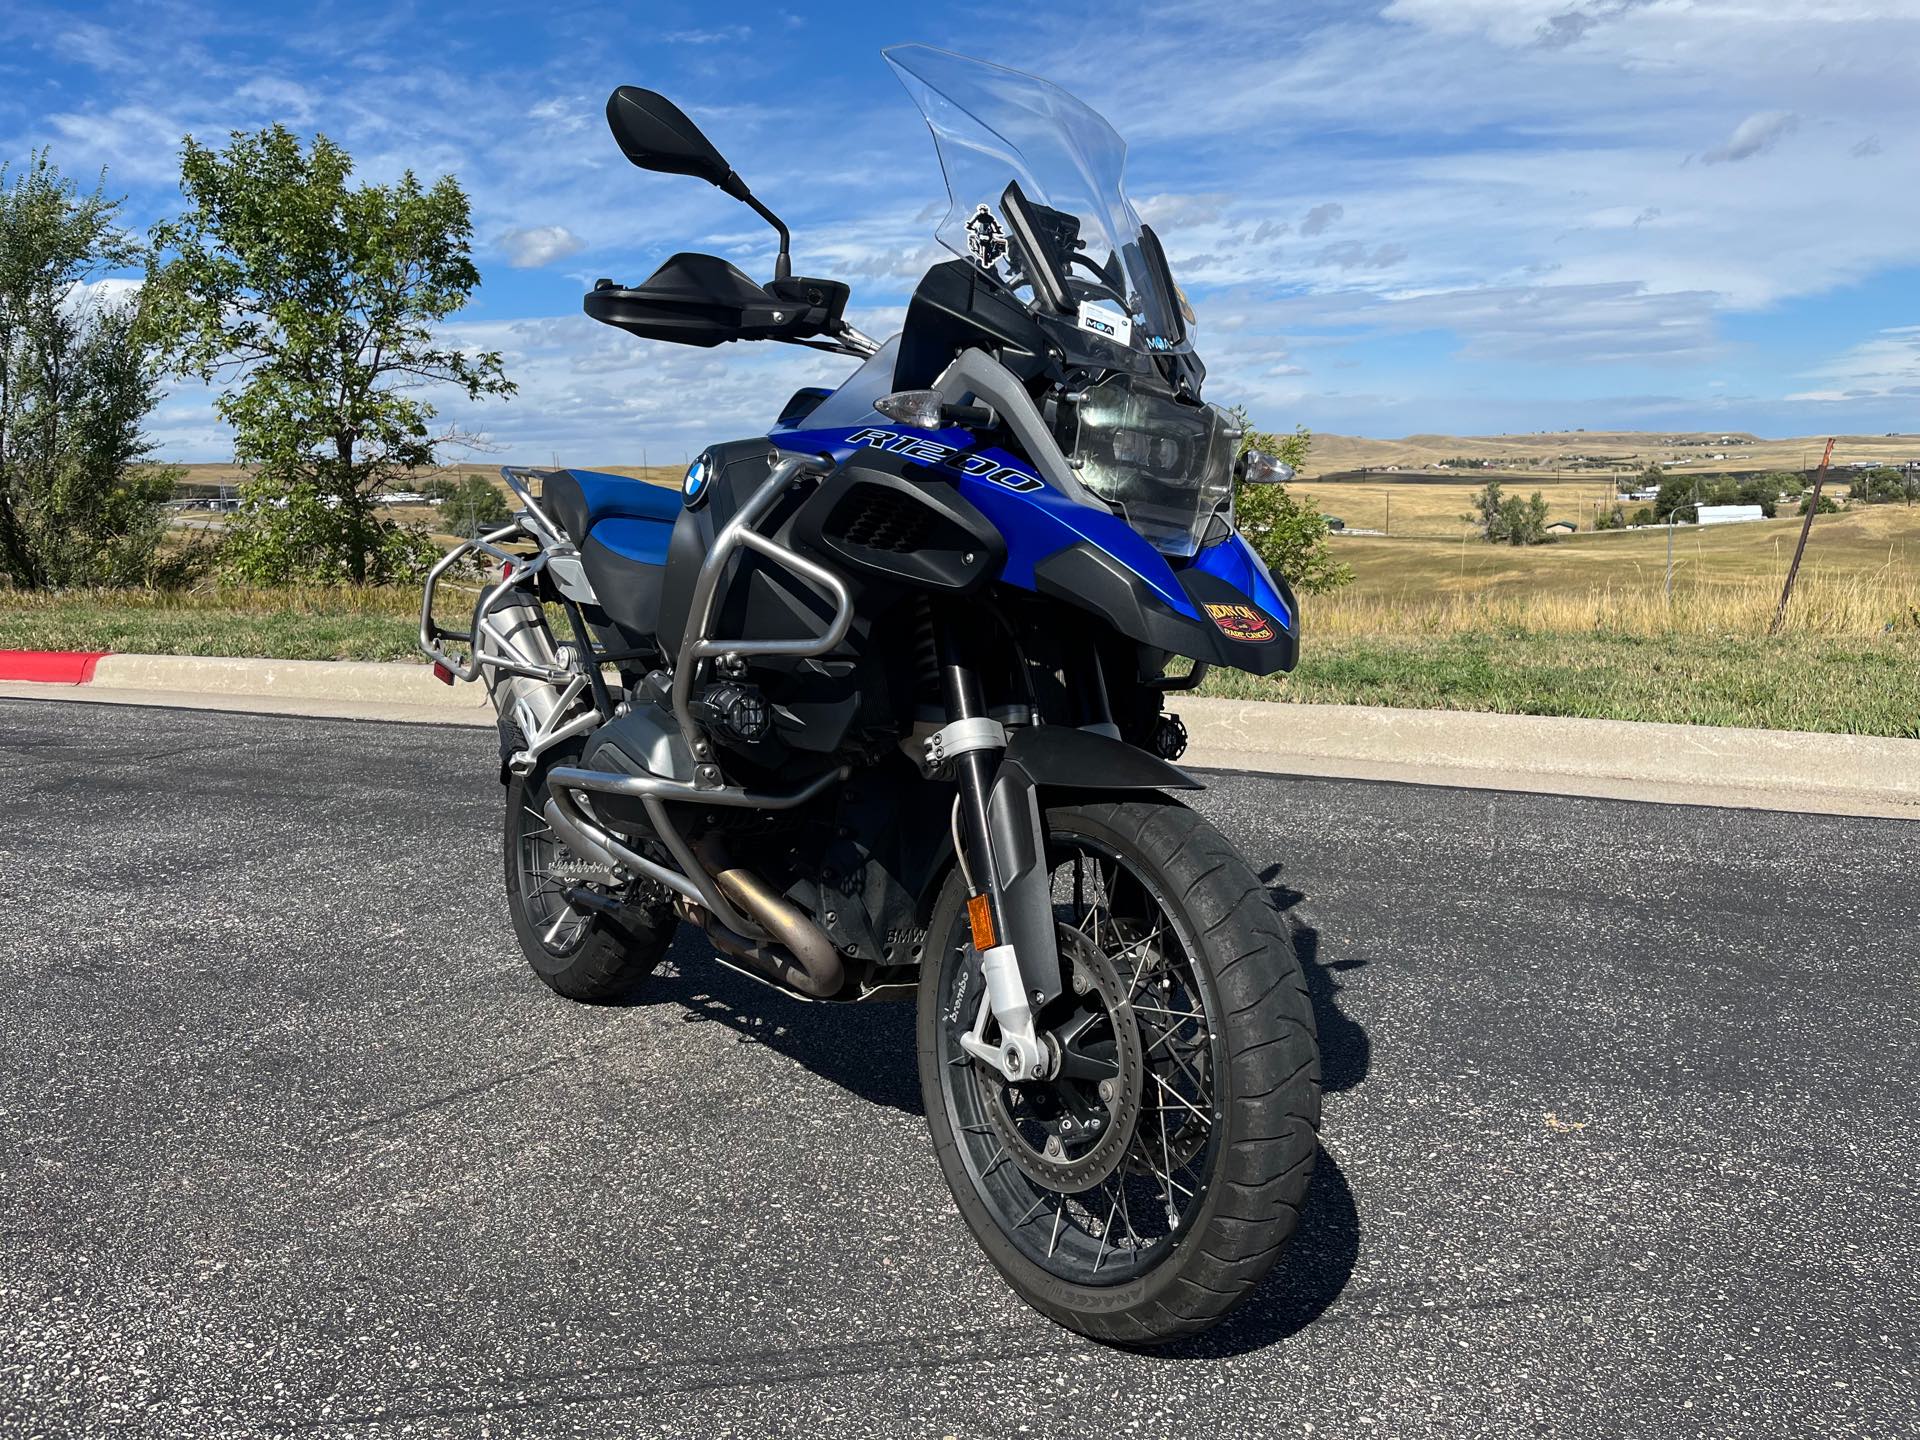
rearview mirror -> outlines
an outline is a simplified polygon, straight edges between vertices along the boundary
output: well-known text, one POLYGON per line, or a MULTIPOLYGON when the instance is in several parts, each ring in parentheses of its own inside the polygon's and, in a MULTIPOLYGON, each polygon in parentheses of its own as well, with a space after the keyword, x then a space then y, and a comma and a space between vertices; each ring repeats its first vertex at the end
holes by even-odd
POLYGON ((687 175, 702 179, 741 199, 747 191, 722 155, 687 116, 670 101, 655 92, 632 86, 621 86, 612 93, 606 110, 609 127, 624 155, 634 165, 654 171, 687 175))

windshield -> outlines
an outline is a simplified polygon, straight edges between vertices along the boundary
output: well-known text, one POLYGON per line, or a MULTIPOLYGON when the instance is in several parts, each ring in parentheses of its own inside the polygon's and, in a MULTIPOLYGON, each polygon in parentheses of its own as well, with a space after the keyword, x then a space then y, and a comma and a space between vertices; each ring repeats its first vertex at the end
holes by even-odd
POLYGON ((936 236, 955 254, 993 271, 1007 284, 1032 289, 1034 307, 1133 351, 1188 351, 1191 317, 1168 272, 1157 239, 1140 221, 1122 189, 1125 144, 1101 115, 1053 84, 1021 72, 914 44, 882 52, 928 120, 952 202, 936 236))

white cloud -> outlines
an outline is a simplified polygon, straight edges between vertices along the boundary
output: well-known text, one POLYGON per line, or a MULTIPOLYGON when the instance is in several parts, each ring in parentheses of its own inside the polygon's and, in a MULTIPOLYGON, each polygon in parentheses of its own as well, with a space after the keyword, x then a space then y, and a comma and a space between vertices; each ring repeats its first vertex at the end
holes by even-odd
POLYGON ((512 229, 501 235, 499 243, 508 256, 509 263, 517 268, 538 268, 576 253, 583 248, 583 242, 563 225, 547 225, 512 229))
POLYGON ((1769 151, 1783 138, 1798 127, 1799 117, 1791 112, 1768 112, 1750 115, 1737 126, 1727 142, 1706 152, 1701 159, 1707 164, 1742 161, 1769 151))
POLYGON ((1898 400, 1911 407, 1920 402, 1920 325, 1883 329, 1877 338, 1857 345, 1826 364, 1807 372, 1810 377, 1828 381, 1827 386, 1787 396, 1787 400, 1823 403, 1898 400))

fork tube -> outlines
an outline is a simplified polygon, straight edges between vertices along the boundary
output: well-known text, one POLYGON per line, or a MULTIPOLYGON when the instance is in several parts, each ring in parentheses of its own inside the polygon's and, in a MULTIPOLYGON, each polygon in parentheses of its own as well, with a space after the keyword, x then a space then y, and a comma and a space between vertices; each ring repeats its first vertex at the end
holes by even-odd
MULTIPOLYGON (((999 879, 994 870, 994 856, 987 826, 989 793, 1000 756, 996 750, 977 750, 964 753, 955 760, 955 777, 960 790, 963 832, 973 877, 988 899, 996 937, 1007 935, 999 879)), ((970 663, 968 639, 955 633, 950 619, 935 624, 940 679, 948 722, 978 718, 987 714, 977 672, 970 663)))

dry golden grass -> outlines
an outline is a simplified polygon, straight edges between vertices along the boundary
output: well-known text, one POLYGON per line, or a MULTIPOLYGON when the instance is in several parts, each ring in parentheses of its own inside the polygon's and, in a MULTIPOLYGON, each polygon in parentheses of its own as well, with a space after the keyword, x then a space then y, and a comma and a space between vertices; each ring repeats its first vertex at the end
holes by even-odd
MULTIPOLYGON (((1671 599, 1657 586, 1602 587, 1581 593, 1513 591, 1492 595, 1339 592, 1304 603, 1309 636, 1437 635, 1495 631, 1566 635, 1600 633, 1651 636, 1679 633, 1706 636, 1764 636, 1780 599, 1780 585, 1769 578, 1678 587, 1671 599)), ((1789 606, 1785 630, 1796 635, 1865 637, 1896 629, 1920 629, 1920 579, 1910 575, 1852 575, 1803 569, 1789 606)))
MULTIPOLYGON (((1575 456, 1601 460, 1621 470, 1638 470, 1654 460, 1671 470, 1805 469, 1819 463, 1826 436, 1765 439, 1741 432, 1643 432, 1577 431, 1488 436, 1415 435, 1392 440, 1316 433, 1307 470, 1308 476, 1359 468, 1418 470, 1455 457, 1517 463, 1521 468, 1551 470, 1577 463, 1575 456)), ((1891 435, 1845 435, 1836 437, 1834 464, 1843 466, 1856 461, 1885 464, 1920 458, 1920 433, 1891 435)))

